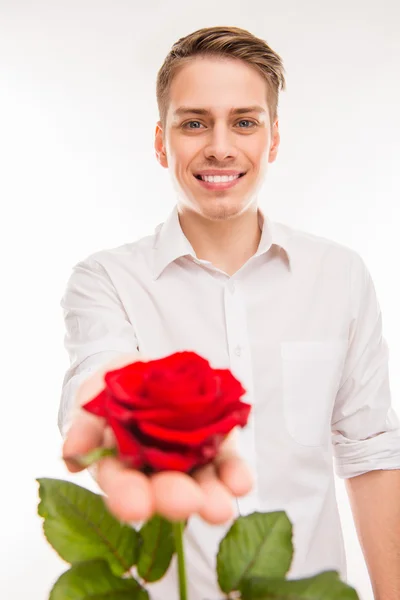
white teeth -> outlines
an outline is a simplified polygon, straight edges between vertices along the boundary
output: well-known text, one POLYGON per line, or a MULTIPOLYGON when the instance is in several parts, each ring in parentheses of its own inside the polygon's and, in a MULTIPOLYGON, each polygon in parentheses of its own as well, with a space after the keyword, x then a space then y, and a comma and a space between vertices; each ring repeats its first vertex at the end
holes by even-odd
POLYGON ((238 178, 239 176, 240 175, 235 175, 233 176, 201 176, 201 179, 204 181, 215 183, 232 181, 238 178))

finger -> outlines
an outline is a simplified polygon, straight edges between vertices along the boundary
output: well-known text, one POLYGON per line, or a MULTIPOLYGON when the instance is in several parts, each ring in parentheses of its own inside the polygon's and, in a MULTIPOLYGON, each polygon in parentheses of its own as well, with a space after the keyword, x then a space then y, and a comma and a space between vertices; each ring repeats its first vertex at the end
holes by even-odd
POLYGON ((234 428, 225 439, 214 462, 219 478, 231 493, 236 497, 244 496, 250 492, 253 486, 254 482, 252 474, 245 461, 239 457, 236 449, 237 445, 238 428, 234 428))
POLYGON ((204 502, 198 513, 203 519, 211 524, 222 524, 233 518, 234 513, 233 500, 232 495, 223 483, 219 480, 216 468, 214 464, 210 464, 198 470, 193 476, 204 494, 204 502))
POLYGON ((183 520, 188 518, 200 510, 204 502, 204 497, 202 491, 192 477, 184 473, 170 472, 162 472, 151 476, 150 481, 155 502, 154 511, 173 521, 183 520))
POLYGON ((98 461, 96 478, 99 485, 106 495, 105 502, 110 510, 119 520, 127 522, 136 521, 141 521, 149 519, 154 512, 154 498, 151 486, 148 478, 141 472, 125 467, 117 458, 111 457, 107 457, 98 461))
POLYGON ((235 454, 226 453, 219 457, 216 462, 216 467, 220 480, 235 497, 243 496, 249 493, 254 485, 253 477, 245 461, 235 454))
POLYGON ((69 430, 62 449, 62 456, 67 467, 70 472, 79 472, 85 468, 75 461, 72 457, 84 454, 102 445, 105 427, 105 420, 81 410, 76 416, 69 430))

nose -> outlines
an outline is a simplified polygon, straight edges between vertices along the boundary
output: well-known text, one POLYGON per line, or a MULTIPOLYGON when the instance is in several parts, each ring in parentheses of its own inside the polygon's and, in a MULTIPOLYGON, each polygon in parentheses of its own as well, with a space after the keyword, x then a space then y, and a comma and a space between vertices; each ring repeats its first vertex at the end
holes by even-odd
POLYGON ((234 143, 234 134, 224 123, 214 124, 214 127, 210 129, 210 131, 204 151, 206 158, 213 158, 217 161, 222 161, 228 158, 235 158, 237 155, 237 150, 234 143))

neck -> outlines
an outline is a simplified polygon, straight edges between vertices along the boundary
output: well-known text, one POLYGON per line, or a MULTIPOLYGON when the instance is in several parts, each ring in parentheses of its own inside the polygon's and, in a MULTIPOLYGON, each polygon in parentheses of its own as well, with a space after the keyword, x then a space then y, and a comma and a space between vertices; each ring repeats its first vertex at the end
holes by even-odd
POLYGON ((221 220, 213 220, 207 219, 196 213, 185 209, 178 208, 179 219, 182 231, 191 244, 198 259, 210 261, 216 267, 231 275, 241 268, 257 251, 262 233, 258 223, 258 208, 255 206, 244 213, 234 218, 221 220))

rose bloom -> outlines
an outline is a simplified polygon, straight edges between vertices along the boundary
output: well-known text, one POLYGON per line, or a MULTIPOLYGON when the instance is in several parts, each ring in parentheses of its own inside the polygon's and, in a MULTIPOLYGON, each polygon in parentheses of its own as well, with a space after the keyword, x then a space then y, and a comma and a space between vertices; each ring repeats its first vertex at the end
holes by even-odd
POLYGON ((251 407, 239 399, 246 391, 228 369, 211 369, 209 362, 194 352, 179 352, 163 358, 146 362, 138 361, 104 374, 105 388, 93 399, 83 406, 85 410, 105 419, 115 435, 119 458, 127 465, 146 472, 169 470, 188 472, 213 460, 223 440, 234 427, 246 425, 251 407))

